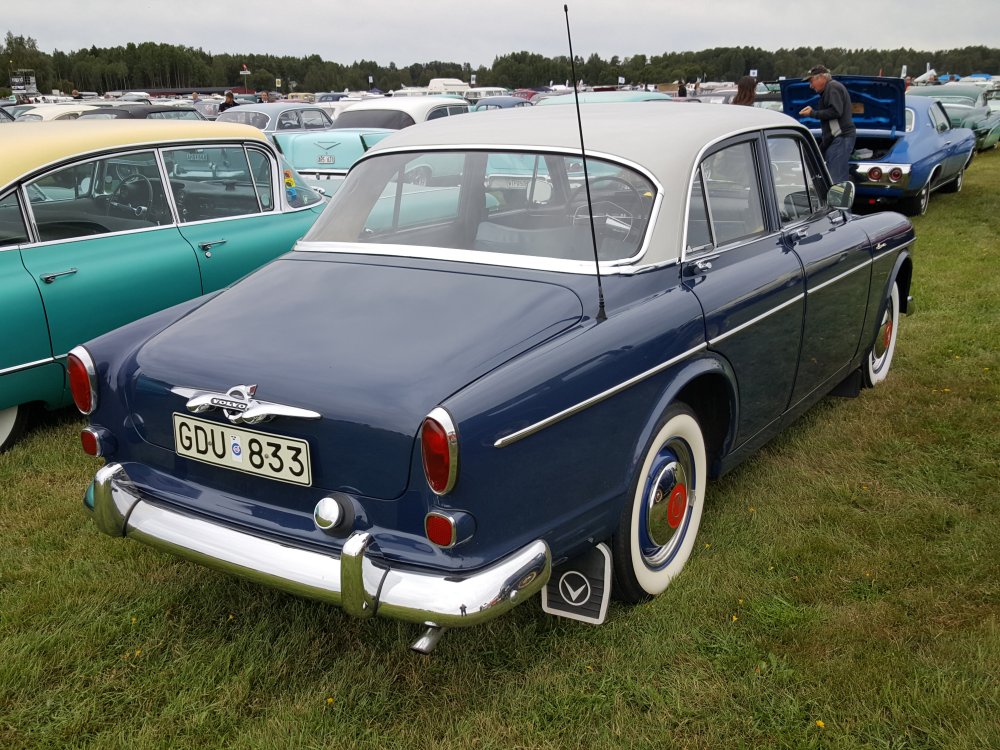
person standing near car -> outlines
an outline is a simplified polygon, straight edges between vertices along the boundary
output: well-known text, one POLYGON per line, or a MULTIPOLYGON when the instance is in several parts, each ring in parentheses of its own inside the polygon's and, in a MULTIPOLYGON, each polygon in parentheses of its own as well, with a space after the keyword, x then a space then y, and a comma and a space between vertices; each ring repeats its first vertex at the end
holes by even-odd
POLYGON ((233 107, 238 106, 234 98, 233 92, 228 89, 225 93, 225 97, 224 102, 219 105, 218 111, 220 114, 233 107))
POLYGON ((856 138, 856 129, 853 121, 851 99, 846 87, 838 81, 833 80, 829 70, 825 66, 819 65, 812 68, 802 80, 810 82, 810 87, 820 95, 819 107, 815 108, 808 106, 801 109, 799 115, 806 117, 813 117, 820 120, 822 133, 820 148, 828 167, 833 183, 850 181, 850 156, 853 150, 856 138))

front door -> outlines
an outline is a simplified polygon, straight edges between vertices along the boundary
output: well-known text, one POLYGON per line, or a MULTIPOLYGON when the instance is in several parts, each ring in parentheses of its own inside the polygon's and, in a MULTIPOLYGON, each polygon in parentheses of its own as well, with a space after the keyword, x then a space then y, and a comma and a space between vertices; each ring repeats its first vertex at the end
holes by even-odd
POLYGON ((24 189, 39 241, 21 246, 23 264, 39 289, 48 321, 53 356, 60 357, 79 344, 129 322, 199 295, 201 291, 197 262, 173 222, 153 151, 108 156, 60 167, 28 183, 24 189))
POLYGON ((802 344, 792 401, 796 403, 822 385, 827 390, 837 383, 829 381, 833 378, 842 378, 845 366, 854 358, 860 343, 871 276, 871 252, 867 235, 840 211, 829 207, 826 200, 827 185, 815 153, 800 134, 793 132, 778 132, 767 137, 768 155, 776 206, 786 247, 798 256, 804 268, 806 297, 802 344))

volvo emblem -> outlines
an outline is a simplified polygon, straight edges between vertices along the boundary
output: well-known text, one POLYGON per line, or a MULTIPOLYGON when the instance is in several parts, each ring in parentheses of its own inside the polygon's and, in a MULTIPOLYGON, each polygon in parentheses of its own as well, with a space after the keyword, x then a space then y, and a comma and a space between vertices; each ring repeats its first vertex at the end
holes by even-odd
POLYGON ((193 389, 176 386, 171 389, 174 393, 187 398, 186 409, 193 413, 200 413, 215 409, 221 410, 224 416, 233 424, 255 424, 267 421, 280 416, 305 419, 318 419, 322 416, 316 411, 271 402, 255 400, 257 385, 241 385, 230 387, 225 393, 200 391, 193 389))

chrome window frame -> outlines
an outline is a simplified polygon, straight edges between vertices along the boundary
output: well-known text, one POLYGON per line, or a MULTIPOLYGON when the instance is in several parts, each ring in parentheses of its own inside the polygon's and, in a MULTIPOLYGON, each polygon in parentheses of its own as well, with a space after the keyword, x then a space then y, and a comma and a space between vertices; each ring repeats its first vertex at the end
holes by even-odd
POLYGON ((37 236, 33 234, 33 226, 25 210, 25 200, 19 186, 16 186, 3 193, 0 193, 0 202, 12 196, 17 202, 22 222, 22 226, 24 230, 25 238, 23 242, 0 244, 0 252, 18 248, 25 245, 30 245, 37 236))
MULTIPOLYGON (((580 261, 469 250, 451 250, 413 245, 382 245, 320 241, 305 242, 301 239, 295 247, 299 251, 389 256, 452 261, 590 275, 597 275, 594 261, 580 261), (389 251, 374 249, 389 247, 389 251)), ((652 268, 654 263, 640 269, 635 266, 647 253, 662 206, 663 186, 653 173, 646 168, 628 159, 601 151, 592 151, 588 149, 586 155, 588 159, 597 159, 626 167, 647 179, 656 192, 650 211, 643 239, 636 253, 628 258, 599 262, 601 274, 632 274, 652 268)), ((390 154, 415 154, 442 151, 509 153, 532 155, 580 156, 580 148, 544 146, 534 147, 524 145, 465 143, 466 144, 379 148, 364 155, 352 166, 352 170, 368 159, 390 154)), ((676 257, 654 265, 658 267, 679 262, 676 257)))

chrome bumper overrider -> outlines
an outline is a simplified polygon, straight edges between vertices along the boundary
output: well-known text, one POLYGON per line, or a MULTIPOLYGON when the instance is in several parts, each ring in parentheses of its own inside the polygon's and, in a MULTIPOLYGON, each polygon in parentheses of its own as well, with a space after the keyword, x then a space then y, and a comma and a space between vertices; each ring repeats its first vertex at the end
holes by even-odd
POLYGON ((142 498, 120 464, 110 464, 97 471, 92 487, 94 518, 99 530, 112 536, 124 536, 198 563, 298 595, 339 605, 350 614, 364 619, 375 615, 448 628, 477 625, 503 614, 541 590, 551 575, 551 556, 547 544, 540 539, 484 569, 467 575, 456 573, 429 573, 394 569, 369 558, 368 549, 376 540, 368 532, 356 532, 347 539, 339 557, 287 546, 154 504, 142 498))

